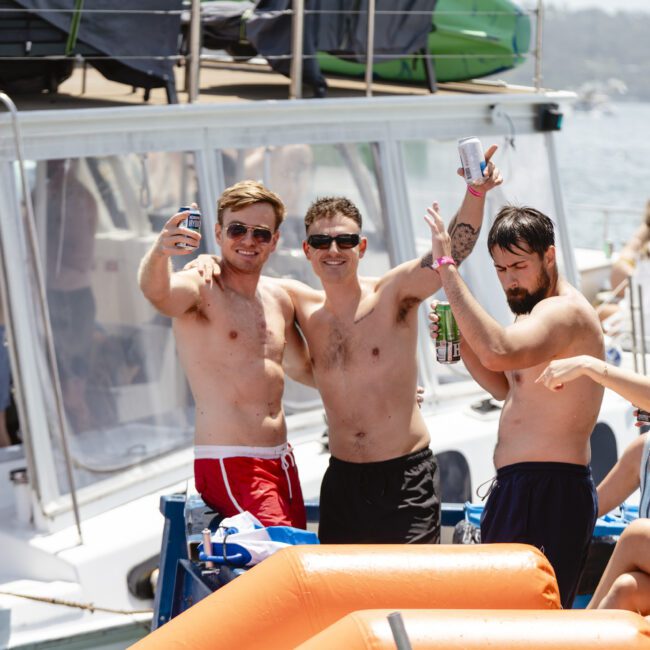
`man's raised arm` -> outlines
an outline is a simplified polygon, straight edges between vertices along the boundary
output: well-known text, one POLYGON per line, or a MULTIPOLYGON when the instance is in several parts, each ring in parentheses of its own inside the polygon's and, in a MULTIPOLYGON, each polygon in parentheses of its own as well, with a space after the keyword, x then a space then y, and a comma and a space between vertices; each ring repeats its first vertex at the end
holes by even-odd
MULTIPOLYGON (((571 327, 572 320, 576 319, 577 307, 570 299, 560 296, 551 297, 536 304, 528 317, 505 327, 492 318, 473 296, 453 264, 441 265, 438 271, 448 300, 463 337, 469 344, 483 366, 491 371, 502 371, 529 367, 550 360, 567 348, 579 331, 578 327, 571 327)), ((434 210, 432 216, 427 220, 432 230, 434 253, 442 257, 449 255, 450 249, 449 235, 439 214, 434 210)))
MULTIPOLYGON (((485 202, 485 194, 503 182, 500 172, 491 160, 498 146, 493 144, 485 153, 486 164, 483 181, 474 181, 468 188, 460 208, 448 227, 452 243, 451 254, 457 264, 461 263, 472 251, 478 239, 483 218, 485 202)), ((442 286, 438 274, 433 271, 432 266, 435 259, 431 252, 422 257, 400 265, 386 274, 382 282, 396 282, 400 295, 418 298, 422 300, 431 295, 442 286)), ((427 209, 430 215, 433 210, 438 211, 438 203, 427 209)), ((457 171, 462 176, 462 168, 457 171)))
POLYGON ((162 313, 171 317, 179 317, 199 301, 199 284, 197 271, 173 273, 170 257, 174 255, 185 255, 194 251, 200 240, 200 234, 185 228, 179 227, 179 223, 186 217, 186 213, 177 213, 166 223, 157 239, 141 261, 138 276, 139 285, 146 298, 162 313), (177 248, 176 243, 189 243, 193 248, 177 248))

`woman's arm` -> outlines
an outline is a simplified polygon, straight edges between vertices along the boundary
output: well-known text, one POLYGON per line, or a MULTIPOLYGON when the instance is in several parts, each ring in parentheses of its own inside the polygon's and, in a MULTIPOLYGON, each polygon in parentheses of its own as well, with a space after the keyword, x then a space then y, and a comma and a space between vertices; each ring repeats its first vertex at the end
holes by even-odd
POLYGON ((650 410, 650 378, 638 374, 612 365, 589 355, 581 355, 552 361, 535 381, 541 383, 551 390, 561 390, 564 384, 582 376, 587 376, 601 385, 614 391, 635 405, 645 410, 650 410))

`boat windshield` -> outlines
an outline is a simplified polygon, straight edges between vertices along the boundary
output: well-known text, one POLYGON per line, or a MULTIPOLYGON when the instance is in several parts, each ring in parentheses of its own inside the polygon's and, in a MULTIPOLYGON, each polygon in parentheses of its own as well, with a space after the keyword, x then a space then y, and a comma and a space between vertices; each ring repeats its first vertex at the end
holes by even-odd
MULTIPOLYGON (((139 261, 156 238, 164 223, 180 206, 198 200, 198 185, 193 153, 153 153, 45 160, 33 163, 32 196, 42 269, 45 273, 47 302, 59 381, 77 487, 81 487, 191 443, 193 430, 193 400, 176 358, 170 319, 158 314, 138 290, 136 278, 139 261)), ((173 260, 184 265, 188 256, 173 260)))
MULTIPOLYGON (((107 156, 29 161, 31 191, 53 343, 76 485, 79 489, 179 449, 191 447, 194 416, 193 398, 176 354, 170 319, 158 313, 140 292, 136 280, 139 262, 169 218, 183 205, 202 201, 193 152, 153 152, 107 156)), ((287 220, 282 224, 280 244, 265 269, 266 275, 298 279, 314 286, 320 286, 302 252, 305 209, 318 197, 334 193, 352 198, 364 216, 364 233, 372 244, 360 271, 367 275, 381 275, 391 268, 372 145, 363 143, 284 146, 220 150, 214 153, 226 186, 242 178, 259 178, 281 195, 287 206, 287 220)), ((288 380, 284 400, 289 413, 321 406, 317 391, 288 380)), ((201 253, 215 251, 210 220, 203 219, 203 240, 198 253, 171 258, 177 270, 201 253)), ((60 434, 51 428, 60 487, 65 493, 67 483, 60 446, 60 434)))

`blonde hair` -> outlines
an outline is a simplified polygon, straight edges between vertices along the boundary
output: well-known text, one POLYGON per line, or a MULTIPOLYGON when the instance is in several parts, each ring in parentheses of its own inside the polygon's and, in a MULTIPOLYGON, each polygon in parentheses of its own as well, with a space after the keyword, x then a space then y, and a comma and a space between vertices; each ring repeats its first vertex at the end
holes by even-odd
POLYGON ((286 215, 286 209, 282 201, 278 195, 265 187, 262 183, 252 180, 245 180, 234 184, 225 190, 220 197, 217 204, 217 209, 218 223, 223 226, 223 214, 227 208, 234 212, 258 203, 268 203, 273 209, 275 216, 275 228, 277 229, 283 221, 286 215))

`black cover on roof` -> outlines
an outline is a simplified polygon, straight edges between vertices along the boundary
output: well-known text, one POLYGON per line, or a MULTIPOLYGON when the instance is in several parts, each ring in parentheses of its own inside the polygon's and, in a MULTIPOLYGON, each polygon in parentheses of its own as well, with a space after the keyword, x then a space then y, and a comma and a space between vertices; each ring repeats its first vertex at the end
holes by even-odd
MULTIPOLYGON (((88 61, 110 80, 148 89, 156 87, 164 87, 175 96, 175 87, 172 60, 150 58, 177 55, 180 30, 180 12, 182 8, 182 0, 85 0, 81 14, 75 51, 90 56, 107 56, 104 60, 93 59, 88 61), (91 10, 114 10, 117 13, 95 13, 91 10), (161 13, 137 13, 136 10, 156 11, 161 13), (174 14, 164 13, 170 11, 179 12, 174 14)), ((15 5, 35 11, 36 16, 59 29, 67 35, 69 31, 75 4, 74 0, 12 0, 15 5), (64 9, 68 12, 54 12, 53 9, 64 9)), ((65 36, 60 54, 65 54, 65 36)))
MULTIPOLYGON (((204 46, 216 48, 225 48, 237 55, 236 47, 228 47, 228 42, 240 45, 243 34, 257 52, 265 57, 274 70, 288 76, 290 72, 292 0, 264 0, 240 2, 216 0, 201 5, 204 46)), ((316 88, 326 88, 326 83, 315 58, 318 50, 364 62, 367 50, 367 22, 368 0, 307 0, 305 4, 303 80, 316 88)), ((437 0, 376 0, 374 53, 399 58, 427 47, 427 35, 432 30, 432 16, 437 0)))

